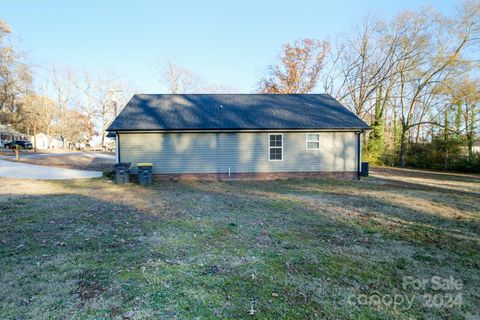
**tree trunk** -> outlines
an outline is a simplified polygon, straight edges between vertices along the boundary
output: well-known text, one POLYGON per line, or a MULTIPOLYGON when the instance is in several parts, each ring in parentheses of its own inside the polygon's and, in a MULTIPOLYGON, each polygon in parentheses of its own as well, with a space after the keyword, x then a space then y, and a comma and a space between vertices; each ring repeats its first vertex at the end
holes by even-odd
POLYGON ((447 149, 444 156, 444 170, 445 172, 448 171, 448 161, 449 153, 447 149))
POLYGON ((406 154, 406 150, 408 141, 407 136, 407 131, 405 127, 403 125, 402 127, 400 143, 399 157, 400 167, 404 168, 406 165, 406 160, 405 158, 406 154))
POLYGON ((34 143, 34 152, 36 153, 38 151, 37 140, 37 135, 36 124, 36 120, 34 119, 33 129, 34 143))
POLYGON ((50 130, 49 125, 46 130, 47 142, 47 149, 50 149, 51 144, 52 140, 52 138, 50 136, 50 130))
POLYGON ((422 125, 421 124, 417 126, 415 141, 415 145, 418 145, 420 138, 421 133, 421 129, 422 125))
POLYGON ((466 134, 467 141, 468 153, 469 157, 472 157, 473 155, 473 147, 474 141, 473 136, 474 136, 472 132, 466 134))
POLYGON ((396 112, 394 110, 393 125, 393 141, 392 160, 392 166, 395 166, 395 157, 397 150, 397 145, 398 141, 397 139, 398 125, 396 112))

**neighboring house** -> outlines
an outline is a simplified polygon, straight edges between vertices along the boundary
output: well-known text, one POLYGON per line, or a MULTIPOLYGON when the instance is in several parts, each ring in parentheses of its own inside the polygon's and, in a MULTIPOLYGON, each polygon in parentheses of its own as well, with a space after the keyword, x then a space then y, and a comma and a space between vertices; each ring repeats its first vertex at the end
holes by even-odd
MULTIPOLYGON (((36 138, 37 148, 40 149, 59 149, 63 148, 64 143, 62 138, 58 136, 48 136, 47 134, 43 133, 37 133, 36 138)), ((35 141, 34 136, 33 137, 32 135, 31 140, 35 148, 35 141)))
POLYGON ((107 130, 116 134, 117 162, 130 162, 134 165, 140 162, 153 162, 153 173, 165 178, 179 176, 238 178, 249 177, 270 178, 298 176, 331 176, 356 177, 360 170, 361 152, 361 135, 369 126, 329 95, 317 94, 295 95, 265 94, 191 94, 159 95, 135 95, 107 130))
POLYGON ((3 148, 3 145, 14 140, 29 140, 29 139, 28 135, 19 132, 15 130, 10 126, 8 125, 4 125, 0 124, 0 144, 3 148))

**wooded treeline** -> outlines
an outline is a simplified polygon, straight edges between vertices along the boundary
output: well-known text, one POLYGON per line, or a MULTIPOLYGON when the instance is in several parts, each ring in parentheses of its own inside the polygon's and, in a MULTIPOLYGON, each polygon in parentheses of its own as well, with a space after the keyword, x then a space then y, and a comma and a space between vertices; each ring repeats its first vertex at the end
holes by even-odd
POLYGON ((115 72, 107 70, 95 73, 77 70, 67 66, 61 66, 53 64, 48 66, 38 66, 31 64, 22 52, 17 51, 10 37, 12 31, 5 22, 0 21, 0 124, 7 125, 18 131, 32 136, 35 129, 37 133, 43 133, 52 138, 56 137, 66 142, 65 147, 75 147, 89 145, 96 135, 101 146, 106 146, 106 129, 131 93, 122 79, 115 72))
POLYGON ((366 134, 364 148, 364 159, 374 164, 381 164, 472 171, 480 171, 480 155, 473 152, 479 135, 480 76, 479 72, 480 54, 480 3, 476 1, 467 1, 460 5, 455 15, 446 17, 430 7, 417 12, 407 11, 400 13, 389 22, 369 15, 348 33, 338 36, 331 42, 307 39, 284 45, 279 61, 268 68, 266 73, 259 83, 259 91, 266 93, 310 93, 316 88, 333 96, 349 108, 371 126, 372 130, 366 134))

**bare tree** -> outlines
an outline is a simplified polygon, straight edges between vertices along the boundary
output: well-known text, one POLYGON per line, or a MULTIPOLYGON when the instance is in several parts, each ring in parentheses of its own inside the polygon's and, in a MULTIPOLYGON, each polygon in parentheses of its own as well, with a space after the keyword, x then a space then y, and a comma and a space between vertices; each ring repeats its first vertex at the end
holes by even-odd
POLYGON ((90 142, 97 133, 95 129, 95 122, 97 119, 99 114, 96 102, 96 97, 95 82, 91 75, 85 72, 82 80, 76 82, 77 89, 81 92, 77 97, 77 104, 82 112, 87 122, 90 126, 86 128, 86 138, 88 145, 90 142))
POLYGON ((458 119, 458 122, 464 122, 462 127, 462 123, 458 123, 461 127, 456 128, 455 132, 458 134, 465 134, 469 156, 473 156, 473 146, 479 128, 480 116, 480 111, 479 107, 480 101, 480 78, 474 79, 464 77, 451 83, 447 88, 451 103, 455 106, 457 106, 458 116, 464 119, 458 119))
POLYGON ((159 82, 165 86, 170 93, 175 94, 186 94, 209 93, 230 93, 238 91, 235 88, 228 86, 210 83, 198 74, 186 68, 169 61, 161 69, 159 82))
POLYGON ((379 100, 383 101, 380 106, 385 108, 395 80, 395 67, 399 60, 394 54, 400 42, 400 34, 387 34, 387 28, 385 22, 372 16, 367 16, 361 25, 353 27, 356 31, 342 37, 343 41, 336 45, 335 50, 329 55, 327 72, 322 75, 322 81, 325 90, 330 92, 338 99, 351 108, 354 113, 363 118, 371 114, 372 109, 379 106, 379 100))
POLYGON ((32 79, 30 68, 22 61, 22 54, 15 51, 14 46, 6 41, 6 36, 12 32, 10 28, 4 21, 0 20, 0 112, 6 109, 11 113, 14 112, 18 104, 19 99, 26 94, 30 90, 32 79))
POLYGON ((75 74, 73 69, 69 67, 61 67, 57 65, 54 65, 51 70, 51 77, 54 99, 58 113, 58 132, 64 141, 65 142, 66 137, 69 126, 68 112, 72 107, 73 97, 75 85, 75 74))
POLYGON ((91 125, 85 115, 80 112, 76 110, 69 110, 68 113, 68 120, 67 118, 68 127, 66 131, 65 130, 65 135, 67 139, 71 143, 71 147, 75 147, 79 144, 88 142, 88 129, 91 125))
POLYGON ((442 126, 439 120, 451 102, 441 90, 446 83, 478 67, 478 60, 465 58, 472 47, 474 57, 478 58, 478 49, 480 10, 479 1, 464 1, 456 16, 446 18, 429 7, 417 12, 405 11, 396 16, 389 24, 374 17, 366 17, 360 26, 355 26, 353 31, 337 39, 325 62, 326 66, 321 74, 321 82, 325 91, 331 94, 362 118, 371 124, 372 130, 369 135, 372 140, 367 142, 367 154, 370 147, 381 153, 385 148, 383 133, 388 132, 394 148, 398 145, 400 164, 404 167, 406 150, 409 140, 414 140, 417 144, 425 134, 433 134, 433 126, 442 126))
POLYGON ((16 128, 24 132, 33 133, 33 127, 37 133, 41 132, 50 135, 52 130, 55 125, 54 120, 58 114, 54 106, 54 102, 47 97, 38 95, 31 93, 31 94, 22 98, 22 104, 21 109, 18 113, 21 117, 21 121, 16 128))
POLYGON ((173 94, 186 93, 199 93, 206 85, 204 80, 197 74, 191 71, 172 62, 167 62, 163 69, 161 73, 160 83, 164 84, 168 88, 169 92, 173 94))
POLYGON ((399 158, 401 167, 405 166, 405 155, 409 134, 411 129, 426 123, 436 123, 430 119, 424 119, 438 101, 436 93, 443 82, 455 73, 459 66, 466 61, 461 60, 461 52, 475 40, 472 32, 478 28, 479 19, 471 15, 470 11, 464 12, 463 18, 458 21, 447 19, 433 12, 424 13, 404 12, 393 21, 393 32, 401 35, 401 46, 397 48, 395 53, 399 60, 396 69, 399 79, 396 91, 399 104, 397 105, 399 118, 401 125, 401 130, 399 158))
POLYGON ((297 41, 292 44, 284 44, 282 47, 282 53, 277 64, 269 66, 266 75, 259 81, 259 91, 263 93, 282 93, 286 94, 301 93, 308 93, 312 91, 317 84, 320 72, 323 66, 323 62, 326 55, 329 50, 329 43, 325 41, 320 41, 312 39, 305 39, 297 41))
POLYGON ((12 31, 10 27, 5 21, 1 20, 0 21, 0 37, 4 36, 2 35, 4 34, 11 33, 12 31))
POLYGON ((110 70, 106 70, 98 74, 91 74, 85 73, 82 81, 78 82, 77 87, 83 95, 79 105, 87 124, 90 123, 96 123, 97 130, 93 127, 87 128, 87 140, 90 140, 96 131, 100 134, 102 147, 105 147, 106 141, 106 130, 123 105, 126 103, 126 99, 131 90, 127 90, 127 86, 116 73, 110 70), (116 102, 112 95, 112 91, 117 92, 116 102))
POLYGON ((40 81, 37 89, 37 93, 35 105, 39 120, 39 132, 45 133, 47 137, 47 146, 49 149, 54 135, 59 134, 59 126, 57 120, 60 114, 55 101, 49 97, 49 84, 50 86, 49 79, 45 78, 40 81))

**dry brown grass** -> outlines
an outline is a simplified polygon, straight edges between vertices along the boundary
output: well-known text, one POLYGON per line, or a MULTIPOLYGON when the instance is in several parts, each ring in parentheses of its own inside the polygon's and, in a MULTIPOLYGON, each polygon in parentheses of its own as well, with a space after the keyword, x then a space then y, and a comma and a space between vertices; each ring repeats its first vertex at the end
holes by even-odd
POLYGON ((358 181, 313 180, 205 182, 199 181, 161 182, 147 188, 133 184, 121 186, 103 179, 63 181, 44 181, 0 179, 0 318, 193 318, 305 319, 310 318, 345 319, 390 319, 433 318, 456 319, 479 316, 480 304, 480 216, 478 191, 480 180, 476 176, 450 175, 411 171, 374 169, 371 177, 358 181), (345 302, 350 294, 394 293, 414 294, 419 292, 401 289, 402 277, 428 278, 434 275, 459 278, 464 284, 462 306, 453 308, 426 308, 422 296, 417 297, 411 309, 404 310, 383 306, 352 306, 345 302))

